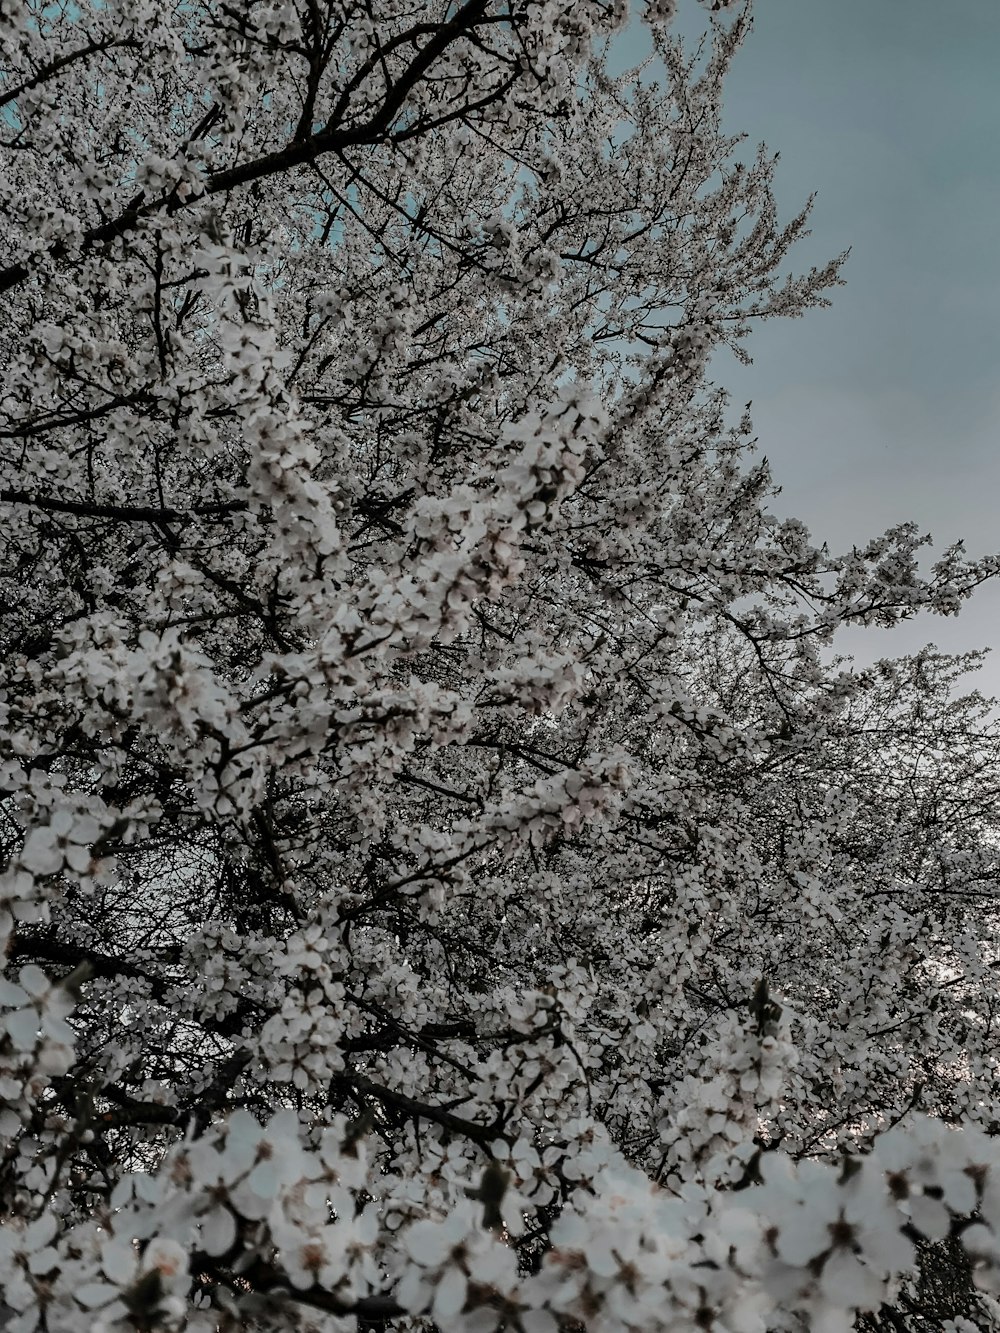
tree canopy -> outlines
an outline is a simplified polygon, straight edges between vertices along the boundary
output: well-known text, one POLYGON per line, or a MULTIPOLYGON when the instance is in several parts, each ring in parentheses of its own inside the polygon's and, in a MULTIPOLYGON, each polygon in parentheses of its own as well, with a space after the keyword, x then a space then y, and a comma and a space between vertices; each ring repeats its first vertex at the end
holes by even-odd
POLYGON ((955 611, 1000 565, 952 546, 923 567, 924 537, 908 524, 839 555, 773 512, 770 470, 708 371, 714 351, 743 351, 756 322, 824 305, 840 267, 785 271, 809 210, 782 221, 772 194, 773 159, 722 130, 722 80, 751 23, 743 6, 704 4, 705 42, 690 49, 672 35, 672 0, 627 11, 621 0, 79 0, 0 0, 0 142, 3 213, 0 344, 0 1325, 12 1333, 381 1329, 527 1333, 806 1330, 1000 1327, 1000 1165, 996 1041, 997 736, 988 702, 959 690, 970 661, 926 652, 863 670, 834 655, 838 628, 955 611), (608 57, 626 20, 647 25, 655 57, 621 75, 608 57))

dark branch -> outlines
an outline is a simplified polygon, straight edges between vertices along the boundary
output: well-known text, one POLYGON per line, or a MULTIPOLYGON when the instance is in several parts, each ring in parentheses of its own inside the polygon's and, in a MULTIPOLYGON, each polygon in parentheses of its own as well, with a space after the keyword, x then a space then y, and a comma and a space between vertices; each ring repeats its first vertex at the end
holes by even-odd
MULTIPOLYGON (((342 151, 353 146, 372 145, 385 140, 395 118, 424 74, 455 40, 483 21, 490 0, 468 0, 451 19, 438 29, 435 37, 420 49, 404 73, 391 88, 378 112, 369 120, 359 125, 341 128, 330 125, 300 141, 294 140, 279 150, 207 177, 203 189, 189 194, 183 199, 174 191, 155 200, 138 202, 118 216, 84 233, 79 243, 83 252, 119 238, 131 231, 143 220, 162 212, 173 214, 192 204, 264 178, 280 174, 307 163, 326 153, 342 151)), ((19 262, 0 271, 0 293, 17 287, 28 278, 31 269, 19 262)), ((49 248, 49 257, 60 261, 70 253, 64 242, 49 248)))
POLYGON ((70 514, 93 518, 106 518, 121 522, 137 522, 158 523, 180 521, 194 517, 211 517, 246 511, 246 501, 230 501, 196 505, 184 510, 167 507, 117 505, 64 499, 57 497, 43 496, 22 490, 0 489, 0 502, 25 505, 49 512, 70 514))

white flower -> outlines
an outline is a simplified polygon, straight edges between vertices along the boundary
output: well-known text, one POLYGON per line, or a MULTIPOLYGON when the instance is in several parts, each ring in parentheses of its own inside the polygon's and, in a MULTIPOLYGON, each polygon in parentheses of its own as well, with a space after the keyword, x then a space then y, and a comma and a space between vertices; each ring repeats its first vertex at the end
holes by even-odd
POLYGON ((189 1258, 187 1251, 177 1241, 164 1237, 155 1237, 147 1245, 143 1253, 141 1266, 143 1272, 156 1271, 165 1283, 170 1284, 187 1277, 189 1258))
POLYGON ((48 875, 60 871, 65 866, 80 874, 86 874, 92 859, 90 850, 100 831, 100 826, 93 817, 63 809, 55 812, 49 824, 31 829, 19 856, 20 865, 37 875, 48 875))

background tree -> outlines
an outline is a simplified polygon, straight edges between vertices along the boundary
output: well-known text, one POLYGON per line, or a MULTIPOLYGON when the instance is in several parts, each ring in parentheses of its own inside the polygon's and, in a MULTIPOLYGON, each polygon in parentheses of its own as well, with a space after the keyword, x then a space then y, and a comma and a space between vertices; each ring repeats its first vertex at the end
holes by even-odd
POLYGON ((0 1121, 5 1319, 12 1330, 418 1327, 519 1330, 849 1327, 859 1309, 899 1320, 920 1304, 916 1246, 958 1243, 985 1294, 952 1310, 990 1328, 997 1248, 994 1024, 995 738, 982 700, 951 700, 957 665, 931 654, 861 673, 827 659, 838 626, 949 612, 997 567, 952 547, 923 575, 918 533, 905 526, 839 558, 769 512, 770 475, 704 373, 713 349, 740 346, 755 320, 821 305, 838 267, 778 276, 807 215, 778 224, 766 153, 744 161, 719 127, 720 83, 749 23, 745 11, 712 19, 711 41, 692 56, 669 36, 670 5, 646 8, 659 72, 612 77, 601 52, 626 17, 623 5, 546 2, 167 4, 3 5, 4 372, 0 395, 3 633, 0 1121))

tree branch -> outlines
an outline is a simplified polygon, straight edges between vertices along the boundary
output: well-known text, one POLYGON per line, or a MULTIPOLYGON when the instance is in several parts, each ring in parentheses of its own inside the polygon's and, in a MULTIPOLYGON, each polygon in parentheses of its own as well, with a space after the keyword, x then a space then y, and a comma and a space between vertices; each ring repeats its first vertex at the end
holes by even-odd
MULTIPOLYGON (((436 36, 421 49, 388 94, 379 111, 363 124, 343 129, 328 126, 304 139, 292 141, 279 150, 208 176, 202 190, 192 192, 182 199, 175 190, 153 201, 137 203, 115 218, 85 232, 79 243, 83 252, 127 234, 141 221, 160 212, 173 214, 208 197, 226 193, 239 186, 282 173, 309 162, 321 155, 359 145, 371 145, 384 139, 395 117, 423 75, 455 40, 483 20, 490 0, 468 0, 449 21, 439 28, 436 36)), ((31 270, 22 262, 0 270, 0 293, 14 289, 29 277, 31 270)), ((48 255, 57 261, 70 253, 65 243, 59 242, 49 248, 48 255)))
POLYGON ((248 503, 238 500, 195 505, 186 510, 167 507, 116 505, 65 499, 34 494, 26 490, 4 489, 0 491, 0 502, 24 505, 55 513, 63 513, 94 518, 106 518, 121 522, 159 523, 185 520, 194 517, 211 517, 246 511, 248 503))

